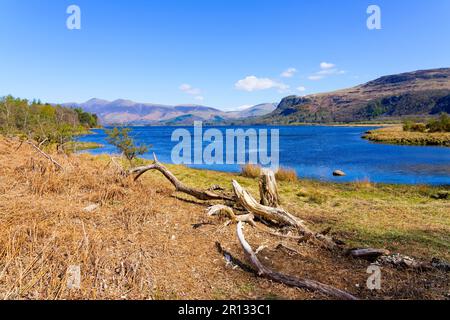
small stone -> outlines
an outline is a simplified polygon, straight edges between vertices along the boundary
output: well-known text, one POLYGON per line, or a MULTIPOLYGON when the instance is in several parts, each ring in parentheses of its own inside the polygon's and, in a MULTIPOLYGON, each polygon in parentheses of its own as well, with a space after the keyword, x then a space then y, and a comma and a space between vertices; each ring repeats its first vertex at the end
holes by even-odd
POLYGON ((90 205, 84 208, 83 211, 86 212, 90 213, 95 211, 95 210, 99 208, 99 205, 97 204, 93 204, 91 205, 90 205))
POLYGON ((436 194, 433 194, 431 197, 438 200, 446 200, 450 198, 449 196, 450 192, 448 191, 440 191, 436 194))
POLYGON ((338 176, 343 177, 341 176, 346 176, 346 173, 341 170, 336 170, 333 172, 333 176, 338 176))
POLYGON ((433 258, 431 263, 433 267, 442 271, 449 272, 450 272, 450 263, 446 261, 437 258, 433 258))

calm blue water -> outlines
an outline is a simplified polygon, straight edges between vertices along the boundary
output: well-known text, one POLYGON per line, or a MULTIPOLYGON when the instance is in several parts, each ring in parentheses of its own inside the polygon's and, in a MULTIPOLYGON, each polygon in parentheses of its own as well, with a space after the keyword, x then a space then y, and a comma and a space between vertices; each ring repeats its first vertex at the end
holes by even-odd
MULTIPOLYGON (((424 147, 388 145, 372 143, 361 138, 365 131, 375 128, 371 127, 282 126, 278 127, 266 127, 280 130, 280 164, 285 167, 294 168, 300 177, 331 181, 347 182, 367 179, 373 182, 385 183, 450 185, 450 148, 440 147, 424 147), (332 172, 338 169, 343 170, 348 176, 340 178, 332 176, 332 172)), ((144 158, 152 158, 151 153, 155 152, 161 162, 171 163, 171 149, 178 143, 171 141, 172 132, 179 127, 133 127, 132 135, 138 144, 144 143, 152 145, 150 152, 144 158)), ((102 143, 104 148, 88 151, 93 154, 110 153, 117 153, 114 147, 108 144, 105 140, 106 135, 103 130, 93 130, 97 134, 80 137, 78 141, 102 143)), ((240 167, 236 165, 196 165, 191 167, 204 168, 225 171, 239 171, 240 167)), ((223 133, 227 129, 236 127, 218 127, 223 133)), ((183 127, 192 132, 193 127, 183 127)))

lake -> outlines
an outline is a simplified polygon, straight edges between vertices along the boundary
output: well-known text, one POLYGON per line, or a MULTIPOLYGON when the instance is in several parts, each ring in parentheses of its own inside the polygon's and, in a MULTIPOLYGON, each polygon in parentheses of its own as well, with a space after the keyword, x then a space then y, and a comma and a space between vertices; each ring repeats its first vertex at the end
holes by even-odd
MULTIPOLYGON (((256 128, 279 129, 280 133, 279 148, 280 166, 295 169, 299 177, 338 182, 345 182, 363 180, 380 183, 450 185, 450 148, 443 147, 415 146, 402 146, 373 143, 361 138, 364 133, 375 127, 344 127, 322 126, 273 126, 269 127, 252 127, 256 128), (332 172, 339 169, 344 171, 348 175, 344 177, 333 177, 332 172)), ((180 127, 132 127, 131 135, 138 144, 147 144, 152 146, 143 158, 152 158, 151 153, 155 152, 161 162, 171 163, 171 154, 173 147, 179 143, 171 141, 172 132, 180 127)), ((103 148, 87 151, 92 154, 117 153, 117 150, 106 142, 106 135, 102 129, 95 129, 95 134, 79 137, 78 141, 104 144, 103 148)), ((191 165, 191 167, 233 172, 240 171, 240 165, 221 165, 191 165)), ((233 127, 216 127, 222 132, 233 127)), ((194 127, 181 127, 192 132, 194 127)), ((246 130, 249 127, 240 127, 246 130)))

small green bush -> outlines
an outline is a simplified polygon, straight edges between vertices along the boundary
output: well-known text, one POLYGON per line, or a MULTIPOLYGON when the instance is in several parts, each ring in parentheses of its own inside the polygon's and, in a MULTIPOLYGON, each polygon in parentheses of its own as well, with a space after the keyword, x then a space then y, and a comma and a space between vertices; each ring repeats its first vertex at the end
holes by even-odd
POLYGON ((429 121, 427 125, 427 128, 429 132, 450 132, 450 118, 448 114, 444 113, 442 113, 439 117, 438 119, 434 119, 429 121))
POLYGON ((412 125, 410 131, 417 132, 425 132, 427 130, 427 126, 425 124, 421 123, 417 123, 412 125))
POLYGON ((410 132, 427 132, 431 133, 438 132, 450 132, 450 118, 448 114, 442 113, 437 119, 433 119, 429 120, 427 124, 420 123, 416 123, 410 120, 406 120, 403 125, 403 130, 410 132))
POLYGON ((134 141, 129 135, 130 129, 126 128, 119 129, 116 127, 111 130, 106 130, 106 133, 108 136, 106 140, 111 144, 115 146, 126 158, 130 163, 140 155, 145 154, 148 150, 147 146, 143 145, 137 147, 134 141))
POLYGON ((411 131, 411 128, 413 125, 415 123, 410 120, 405 120, 403 124, 403 130, 406 131, 411 131))

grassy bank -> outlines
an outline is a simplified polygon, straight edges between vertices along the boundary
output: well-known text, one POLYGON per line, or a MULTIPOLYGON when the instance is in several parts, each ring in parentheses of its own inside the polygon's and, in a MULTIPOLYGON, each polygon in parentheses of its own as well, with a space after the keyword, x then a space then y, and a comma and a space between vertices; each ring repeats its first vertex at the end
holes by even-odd
POLYGON ((395 126, 368 131, 363 137, 364 138, 374 142, 386 143, 391 144, 408 145, 439 146, 443 146, 450 147, 450 133, 446 132, 438 132, 434 133, 422 132, 414 132, 404 131, 401 126, 395 126))
MULTIPOLYGON (((312 222, 318 230, 323 230, 331 226, 335 233, 356 247, 367 246, 388 248, 394 251, 399 251, 422 256, 435 255, 450 259, 450 200, 436 200, 440 192, 450 192, 450 186, 444 187, 375 184, 368 181, 363 181, 345 184, 322 182, 312 180, 282 181, 278 180, 284 206, 301 217, 312 222)), ((188 184, 203 188, 219 183, 225 187, 229 187, 229 181, 235 179, 242 185, 250 190, 253 195, 258 196, 258 184, 256 178, 248 178, 228 173, 204 171, 175 166, 170 166, 172 171, 181 179, 188 184)))
MULTIPOLYGON (((52 155, 65 169, 56 171, 49 161, 25 144, 18 149, 19 141, 0 139, 0 298, 17 299, 307 299, 327 298, 318 294, 286 287, 255 276, 226 262, 216 249, 216 241, 240 260, 246 261, 236 237, 234 224, 225 225, 226 219, 206 216, 205 209, 214 202, 205 203, 175 192, 172 185, 158 172, 148 172, 137 182, 121 174, 118 165, 122 161, 106 156, 94 156, 86 154, 52 155), (81 289, 73 290, 66 288, 66 269, 73 264, 81 267, 81 289), (85 209, 94 204, 94 209, 85 209)), ((316 231, 332 228, 331 235, 343 240, 351 247, 382 247, 414 257, 428 259, 434 256, 450 260, 450 201, 434 197, 449 191, 449 187, 378 185, 366 181, 344 184, 327 183, 307 180, 286 180, 279 183, 282 205, 295 215, 303 219, 316 231)), ((372 292, 365 287, 368 262, 337 255, 313 245, 272 237, 247 225, 244 232, 253 248, 264 247, 259 254, 264 263, 278 271, 327 283, 366 299, 395 298, 443 299, 450 289, 447 275, 436 272, 414 273, 383 267, 383 290, 372 292), (295 249, 296 254, 277 249, 280 243, 295 249)), ((171 165, 170 169, 183 182, 194 187, 207 189, 213 185, 220 185, 230 191, 231 180, 235 179, 257 197, 258 193, 258 179, 228 173, 197 170, 171 165)))
POLYGON ((72 141, 68 143, 67 143, 65 147, 67 151, 71 152, 75 152, 79 151, 88 150, 98 149, 103 147, 103 145, 98 143, 92 142, 86 142, 72 141))

